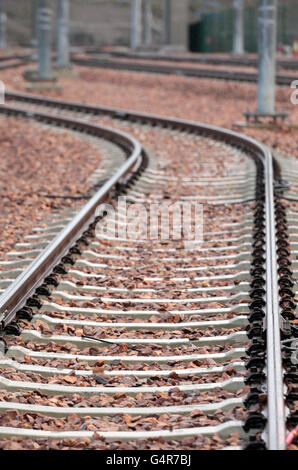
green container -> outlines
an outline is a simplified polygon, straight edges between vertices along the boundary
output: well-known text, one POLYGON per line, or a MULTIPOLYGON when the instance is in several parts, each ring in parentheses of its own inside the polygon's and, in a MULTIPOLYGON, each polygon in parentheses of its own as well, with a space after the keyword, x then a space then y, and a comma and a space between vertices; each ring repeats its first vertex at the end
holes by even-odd
MULTIPOLYGON (((208 53, 222 52, 229 53, 233 51, 234 9, 228 9, 219 12, 206 14, 201 21, 191 24, 189 30, 189 47, 190 51, 208 53)), ((298 22, 298 9, 293 4, 289 5, 284 4, 278 6, 278 35, 277 40, 278 44, 288 45, 292 45, 294 38, 298 36, 298 32, 297 28, 298 22)), ((258 10, 254 7, 250 7, 244 9, 244 42, 245 52, 250 53, 256 53, 258 42, 258 10)))

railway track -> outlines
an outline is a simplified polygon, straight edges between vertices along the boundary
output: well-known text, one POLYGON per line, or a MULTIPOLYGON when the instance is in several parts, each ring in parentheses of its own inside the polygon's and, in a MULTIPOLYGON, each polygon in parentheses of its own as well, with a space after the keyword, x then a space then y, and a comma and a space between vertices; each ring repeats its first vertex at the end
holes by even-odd
POLYGON ((84 206, 51 219, 46 228, 38 228, 10 253, 11 263, 2 263, 0 308, 2 325, 1 394, 0 437, 32 439, 42 445, 52 440, 71 446, 81 440, 83 447, 90 448, 119 448, 126 442, 134 448, 153 448, 220 449, 285 449, 286 430, 295 426, 297 399, 297 367, 293 362, 291 347, 295 334, 294 276, 297 262, 291 260, 296 248, 295 216, 286 210, 284 195, 289 189, 284 180, 283 158, 273 160, 269 151, 259 143, 231 131, 186 121, 7 92, 6 98, 11 104, 0 107, 3 113, 32 118, 47 124, 65 127, 113 142, 122 155, 117 164, 119 168, 99 184, 100 188, 84 206), (150 228, 156 223, 149 205, 178 202, 204 205, 204 238, 202 244, 185 243, 180 239, 135 239, 136 224, 144 221, 144 209, 150 213, 150 228), (96 214, 96 207, 105 200, 115 208, 118 196, 126 196, 128 209, 118 208, 118 222, 124 236, 115 236, 111 212, 96 214), (143 212, 140 220, 133 211, 141 205, 143 212))
MULTIPOLYGON (((226 69, 228 70, 216 70, 216 68, 209 68, 211 69, 188 66, 162 64, 158 63, 146 63, 143 58, 141 62, 137 57, 130 58, 127 62, 124 58, 117 59, 107 57, 106 54, 90 57, 85 57, 73 55, 72 60, 73 63, 81 66, 103 68, 117 70, 128 70, 128 71, 176 75, 201 78, 219 79, 257 83, 258 79, 258 74, 254 72, 248 72, 226 69)), ((290 86, 293 81, 297 79, 297 77, 294 72, 293 74, 276 74, 276 84, 282 86, 290 86)))

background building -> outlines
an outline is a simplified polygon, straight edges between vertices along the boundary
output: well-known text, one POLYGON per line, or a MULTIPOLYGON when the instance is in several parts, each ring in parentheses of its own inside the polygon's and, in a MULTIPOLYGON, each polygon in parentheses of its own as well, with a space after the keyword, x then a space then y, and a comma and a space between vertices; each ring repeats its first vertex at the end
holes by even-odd
MULTIPOLYGON (((152 41, 151 48, 169 47, 183 49, 189 49, 200 52, 228 52, 232 51, 233 35, 233 0, 151 0, 152 6, 152 41), (165 6, 168 2, 169 7, 168 16, 168 23, 165 27, 164 15, 165 6)), ((131 0, 70 0, 71 30, 71 45, 108 45, 129 46, 130 41, 131 0)), ((34 35, 35 18, 32 14, 32 6, 36 8, 37 0, 6 0, 6 7, 8 18, 8 40, 11 45, 28 45, 34 35)), ((278 43, 291 46, 298 35, 298 9, 297 0, 279 0, 278 25, 278 43)), ((250 52, 257 52, 257 8, 258 0, 245 0, 245 51, 250 52)), ((53 15, 55 15, 56 1, 53 0, 53 15)))

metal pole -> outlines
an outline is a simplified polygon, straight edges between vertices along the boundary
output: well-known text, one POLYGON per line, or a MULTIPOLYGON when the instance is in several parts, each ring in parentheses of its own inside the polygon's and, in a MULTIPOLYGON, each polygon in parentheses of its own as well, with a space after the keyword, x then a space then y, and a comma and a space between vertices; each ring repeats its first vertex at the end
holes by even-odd
POLYGON ((164 34, 163 41, 165 45, 168 45, 170 42, 170 17, 171 13, 170 0, 164 0, 163 2, 164 6, 163 6, 164 26, 164 34))
POLYGON ((141 42, 142 34, 142 0, 131 0, 131 48, 135 50, 136 49, 140 46, 141 42))
POLYGON ((38 0, 37 24, 38 42, 38 62, 39 60, 38 75, 39 79, 49 79, 51 76, 51 11, 50 7, 51 3, 51 0, 38 0))
POLYGON ((151 44, 152 44, 152 1, 150 0, 145 0, 145 22, 144 20, 145 28, 145 43, 147 46, 151 44))
POLYGON ((37 43, 37 0, 31 0, 31 45, 32 47, 36 47, 37 43))
POLYGON ((7 16, 5 12, 5 0, 0 0, 0 49, 5 49, 6 47, 6 32, 7 16))
POLYGON ((234 25, 233 51, 236 54, 243 54, 244 52, 244 0, 234 0, 234 10, 235 14, 234 25))
POLYGON ((275 87, 276 65, 276 22, 277 0, 259 0, 259 61, 258 84, 257 113, 270 115, 275 113, 275 87))
POLYGON ((69 0, 58 0, 57 25, 57 65, 61 68, 65 68, 69 67, 70 63, 69 37, 69 0))

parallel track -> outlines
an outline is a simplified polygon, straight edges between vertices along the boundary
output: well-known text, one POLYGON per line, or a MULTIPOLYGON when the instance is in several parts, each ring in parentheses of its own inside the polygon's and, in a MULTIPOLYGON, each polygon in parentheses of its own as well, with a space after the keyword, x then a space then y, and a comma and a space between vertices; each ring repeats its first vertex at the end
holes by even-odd
MULTIPOLYGON (((208 69, 188 66, 168 65, 156 63, 156 64, 142 62, 140 63, 136 58, 134 62, 107 58, 95 57, 77 57, 75 54, 72 58, 73 63, 81 66, 102 68, 116 70, 123 70, 139 72, 176 75, 189 77, 204 78, 229 80, 256 83, 258 80, 258 74, 253 72, 247 72, 232 70, 216 70, 216 68, 212 68, 208 69)), ((286 75, 276 74, 276 84, 282 86, 290 86, 293 81, 297 79, 296 74, 286 75)))
MULTIPOLYGON (((202 124, 121 110, 86 105, 8 92, 7 100, 19 102, 18 106, 7 106, 0 108, 7 114, 25 116, 95 134, 112 138, 130 153, 128 160, 81 211, 60 233, 62 220, 48 228, 47 243, 42 232, 20 247, 20 252, 13 255, 24 261, 35 252, 38 256, 8 288, 0 299, 0 309, 4 333, 21 333, 23 340, 36 341, 40 344, 71 342, 78 349, 94 345, 111 351, 98 356, 75 354, 90 365, 103 359, 107 369, 103 377, 137 377, 138 386, 111 387, 107 385, 80 388, 69 386, 13 382, 1 377, 2 387, 8 390, 38 390, 45 394, 67 395, 81 391, 88 396, 99 393, 110 395, 121 391, 132 397, 139 393, 171 393, 170 376, 179 377, 182 371, 190 376, 178 380, 179 398, 188 396, 190 405, 180 404, 170 408, 152 406, 152 398, 145 407, 121 408, 105 407, 67 409, 19 405, 20 412, 38 412, 45 415, 67 416, 69 411, 78 415, 113 416, 114 412, 129 416, 168 413, 172 418, 196 411, 210 413, 243 406, 243 396, 218 403, 212 390, 218 390, 220 384, 209 380, 198 383, 195 377, 212 377, 233 366, 232 378, 221 382, 220 389, 237 390, 244 385, 243 369, 246 363, 250 393, 246 398, 247 414, 245 423, 234 418, 222 424, 195 427, 166 429, 135 431, 97 431, 108 440, 130 440, 163 437, 168 441, 201 435, 212 439, 216 431, 225 439, 233 432, 240 434, 242 444, 254 448, 285 449, 286 413, 281 355, 277 249, 276 245, 274 201, 274 179, 271 154, 265 147, 253 140, 230 131, 202 124), (38 107, 73 113, 109 116, 113 125, 118 122, 128 127, 136 123, 145 133, 148 126, 176 138, 179 134, 197 140, 198 149, 207 140, 232 155, 243 156, 248 173, 225 178, 230 190, 223 190, 212 171, 207 178, 186 178, 184 185, 194 184, 195 199, 230 212, 231 222, 227 224, 215 215, 214 221, 207 220, 207 238, 202 248, 185 250, 183 263, 177 258, 177 245, 174 241, 166 247, 157 244, 151 253, 145 243, 140 251, 126 241, 108 239, 108 246, 94 238, 94 208, 108 195, 114 195, 112 189, 117 183, 117 195, 126 192, 131 203, 155 201, 171 182, 172 176, 165 170, 156 170, 138 143, 125 135, 82 120, 36 111, 38 107), (39 318, 55 328, 68 323, 71 328, 90 327, 122 332, 121 339, 106 337, 111 346, 75 336, 53 335, 47 338, 35 330, 21 329, 22 318, 32 319, 33 324, 39 318), (119 289, 119 280, 130 279, 130 272, 136 264, 146 264, 155 255, 157 263, 169 264, 173 293, 179 292, 178 297, 163 297, 169 288, 162 275, 163 269, 152 268, 154 290, 147 289, 149 272, 138 271, 139 287, 119 289), (142 351, 148 343, 161 350, 173 347, 176 354, 143 355, 142 351), (201 364, 190 371, 172 365, 165 368, 156 365, 196 361, 201 364), (165 376, 166 386, 147 386, 141 379, 165 376), (83 301, 92 302, 102 290, 105 296, 101 297, 104 307, 81 307, 83 301), (198 392, 210 393, 216 403, 201 405, 198 392), (56 273, 68 271, 68 279, 58 274, 58 288, 50 271, 57 265, 56 273), (155 339, 145 332, 160 330, 167 339, 155 339), (177 305, 168 311, 170 316, 167 321, 162 307, 163 303, 177 305), (125 268, 117 276, 117 260, 123 259, 125 268), (221 241, 217 222, 226 224, 221 241), (213 325, 215 332, 208 336, 201 333, 213 325), (214 366, 202 367, 205 359, 213 359, 214 366), (133 370, 136 363, 147 363, 145 369, 133 370), (122 344, 138 353, 120 352, 122 344), (122 364, 119 370, 109 367, 116 360, 122 364), (201 354, 195 350, 205 345, 209 352, 201 354), (98 320, 87 321, 87 316, 97 314, 98 320), (72 281, 76 278, 84 284, 78 288, 72 281), (213 302, 222 303, 221 307, 207 306, 213 302), (153 304, 153 310, 146 309, 145 302, 153 304), (59 320, 59 313, 72 312, 59 320), (268 406, 261 398, 265 390, 268 406), (182 316, 180 320, 170 319, 177 314, 182 316), (35 242, 45 249, 35 250, 35 242), (141 336, 135 335, 137 329, 142 331, 141 336), (84 315, 85 319, 77 321, 79 315, 84 315), (190 296, 186 304, 183 295, 190 296), (200 261, 192 268, 194 259, 200 261), (221 344, 224 354, 217 349, 221 344), (203 183, 204 192, 199 189, 203 183)), ((10 367, 51 377, 58 372, 46 365, 28 366, 15 360, 25 354, 48 362, 59 358, 66 363, 62 376, 69 374, 69 354, 30 351, 11 344, 6 355, 16 359, 12 362, 3 358, 1 367, 10 367)), ((0 427, 0 435, 40 438, 94 437, 94 431, 49 432, 16 428, 0 427)), ((2 413, 9 409, 7 402, 1 402, 2 413)), ((92 368, 75 374, 92 375, 92 368)))

